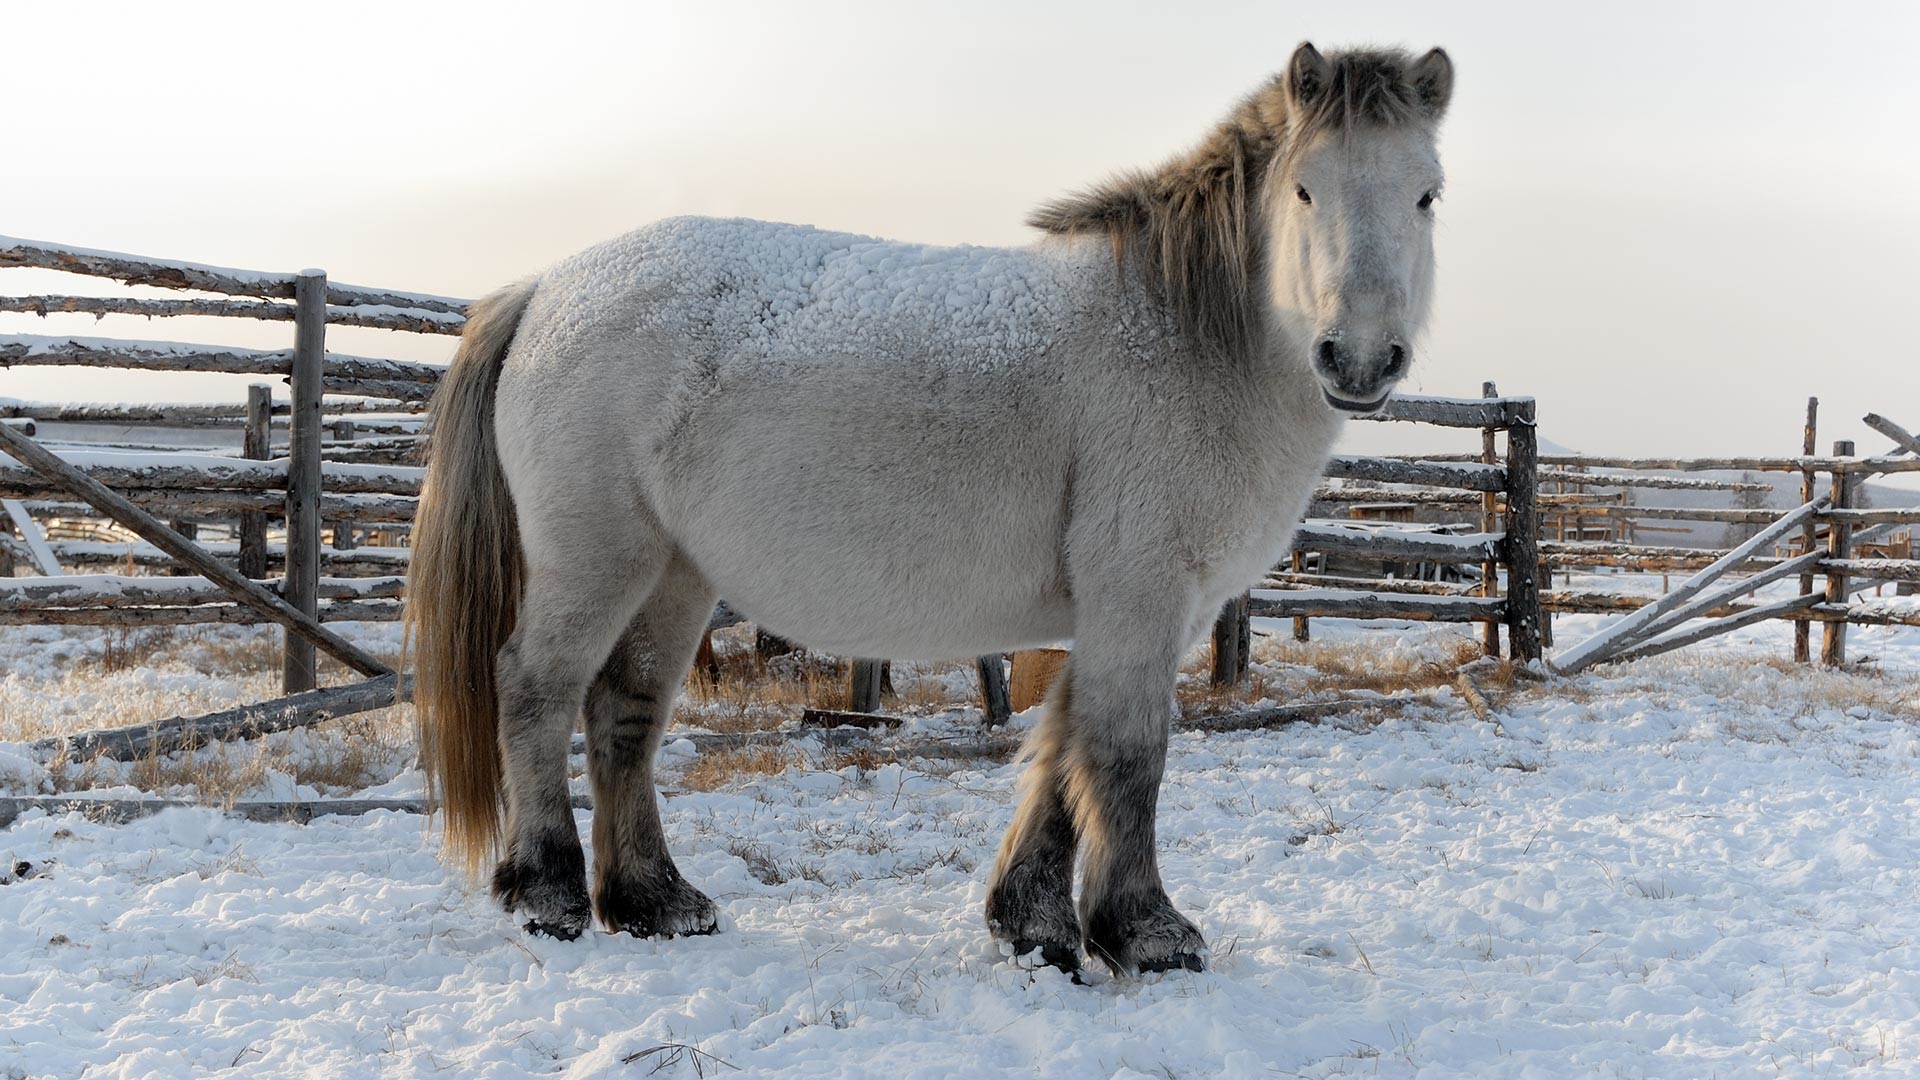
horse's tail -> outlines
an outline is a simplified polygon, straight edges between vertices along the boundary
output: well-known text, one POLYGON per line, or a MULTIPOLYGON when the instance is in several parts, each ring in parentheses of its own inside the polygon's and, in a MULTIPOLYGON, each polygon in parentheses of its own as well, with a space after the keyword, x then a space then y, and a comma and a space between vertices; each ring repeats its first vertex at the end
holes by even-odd
POLYGON ((430 462, 414 525, 405 609, 408 638, 414 650, 414 696, 429 797, 444 811, 445 847, 452 860, 474 875, 497 850, 500 834, 502 768, 495 681, 496 657, 514 628, 523 585, 523 555, 514 507, 499 459, 494 416, 499 371, 535 287, 529 281, 494 292, 470 308, 458 350, 433 399, 430 426, 430 462))

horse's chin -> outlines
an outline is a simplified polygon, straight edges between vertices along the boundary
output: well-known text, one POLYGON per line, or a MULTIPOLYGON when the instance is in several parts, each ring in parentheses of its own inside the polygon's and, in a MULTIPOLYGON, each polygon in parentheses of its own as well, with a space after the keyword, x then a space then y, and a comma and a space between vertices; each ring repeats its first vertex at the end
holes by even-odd
POLYGON ((1369 402, 1358 402, 1338 397, 1323 388, 1323 396, 1329 405, 1338 410, 1356 414, 1365 414, 1374 412, 1382 408, 1391 396, 1390 390, 1369 402))

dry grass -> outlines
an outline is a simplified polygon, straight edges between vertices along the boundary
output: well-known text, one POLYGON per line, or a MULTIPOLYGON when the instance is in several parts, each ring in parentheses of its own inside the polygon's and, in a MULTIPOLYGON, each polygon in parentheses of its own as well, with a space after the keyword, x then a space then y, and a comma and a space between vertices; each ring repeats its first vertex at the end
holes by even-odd
MULTIPOLYGON (((1283 670, 1288 691, 1299 693, 1370 691, 1385 693, 1431 689, 1455 683, 1461 667, 1484 657, 1477 642, 1464 639, 1439 646, 1438 651, 1398 652, 1383 650, 1363 640, 1332 643, 1281 641, 1269 638, 1265 648, 1256 650, 1256 658, 1283 670)), ((1515 677, 1511 665, 1501 661, 1476 672, 1476 681, 1483 689, 1509 686, 1515 677)))
POLYGON ((729 750, 714 750, 701 753, 687 764, 681 772, 680 787, 687 790, 709 792, 750 777, 777 775, 789 767, 806 768, 810 763, 804 755, 792 747, 755 746, 729 750))

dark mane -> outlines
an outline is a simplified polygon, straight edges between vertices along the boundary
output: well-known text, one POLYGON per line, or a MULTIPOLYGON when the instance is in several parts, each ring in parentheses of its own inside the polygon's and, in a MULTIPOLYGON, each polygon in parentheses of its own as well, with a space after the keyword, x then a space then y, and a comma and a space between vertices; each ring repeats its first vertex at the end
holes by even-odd
POLYGON ((1303 44, 1288 67, 1246 98, 1196 146, 1154 169, 1123 172, 1093 187, 1044 204, 1027 217, 1027 224, 1053 234, 1106 233, 1122 263, 1129 256, 1143 259, 1185 333, 1197 344, 1242 357, 1263 341, 1267 262, 1266 191, 1269 179, 1291 149, 1309 144, 1322 131, 1431 122, 1443 108, 1450 85, 1450 67, 1439 50, 1418 61, 1400 50, 1356 50, 1324 56, 1303 44), (1446 74, 1439 83, 1422 73, 1436 55, 1446 74))

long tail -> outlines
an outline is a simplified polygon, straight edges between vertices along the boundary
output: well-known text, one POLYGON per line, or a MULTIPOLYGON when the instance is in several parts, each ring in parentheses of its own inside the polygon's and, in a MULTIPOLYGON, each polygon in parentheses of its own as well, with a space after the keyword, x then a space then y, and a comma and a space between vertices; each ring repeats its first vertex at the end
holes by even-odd
POLYGON ((497 655, 513 630, 521 599, 525 566, 515 511, 499 459, 493 411, 501 366, 534 288, 526 281, 495 292, 470 308, 460 345, 431 405, 430 463, 415 522, 405 608, 408 640, 414 652, 414 696, 429 795, 443 811, 447 854, 472 876, 497 852, 500 834, 502 769, 495 678, 497 655))

